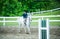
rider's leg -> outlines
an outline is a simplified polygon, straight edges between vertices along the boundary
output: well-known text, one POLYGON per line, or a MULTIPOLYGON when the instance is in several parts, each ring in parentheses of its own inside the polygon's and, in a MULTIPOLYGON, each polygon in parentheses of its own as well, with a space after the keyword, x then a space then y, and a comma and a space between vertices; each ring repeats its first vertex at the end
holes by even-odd
POLYGON ((27 32, 26 27, 26 19, 24 19, 24 28, 25 32, 27 32))

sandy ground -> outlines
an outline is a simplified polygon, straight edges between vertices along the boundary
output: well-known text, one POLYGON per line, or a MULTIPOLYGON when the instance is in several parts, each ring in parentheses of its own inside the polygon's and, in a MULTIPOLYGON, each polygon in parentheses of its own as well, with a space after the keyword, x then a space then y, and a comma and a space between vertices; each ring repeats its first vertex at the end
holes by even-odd
MULTIPOLYGON (((31 28, 31 34, 27 34, 25 33, 23 28, 21 28, 21 32, 20 33, 17 27, 0 27, 0 39, 38 39, 38 28, 37 27, 33 28, 31 28)), ((50 39, 60 39, 60 27, 50 27, 50 39)))

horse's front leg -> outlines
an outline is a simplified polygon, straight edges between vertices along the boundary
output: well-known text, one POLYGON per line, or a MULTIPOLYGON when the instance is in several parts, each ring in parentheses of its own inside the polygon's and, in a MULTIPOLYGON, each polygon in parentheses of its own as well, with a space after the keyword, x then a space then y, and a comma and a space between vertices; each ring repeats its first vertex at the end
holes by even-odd
POLYGON ((30 22, 28 23, 27 24, 28 33, 31 34, 30 26, 30 22))
POLYGON ((28 32, 30 34, 31 34, 30 27, 27 26, 28 32))

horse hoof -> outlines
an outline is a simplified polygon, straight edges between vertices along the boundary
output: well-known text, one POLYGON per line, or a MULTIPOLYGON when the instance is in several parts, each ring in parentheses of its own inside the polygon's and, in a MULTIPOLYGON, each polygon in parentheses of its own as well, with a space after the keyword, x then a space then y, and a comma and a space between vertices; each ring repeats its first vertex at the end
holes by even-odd
POLYGON ((28 34, 30 33, 25 33, 28 34))

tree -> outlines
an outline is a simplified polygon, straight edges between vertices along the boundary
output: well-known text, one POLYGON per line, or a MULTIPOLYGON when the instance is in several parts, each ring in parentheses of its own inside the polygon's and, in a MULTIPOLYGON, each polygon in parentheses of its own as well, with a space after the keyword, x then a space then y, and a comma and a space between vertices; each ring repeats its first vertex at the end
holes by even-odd
POLYGON ((24 10, 31 11, 36 12, 34 11, 41 10, 46 10, 56 8, 60 7, 60 3, 59 0, 0 0, 0 16, 21 16, 22 15, 24 10))

